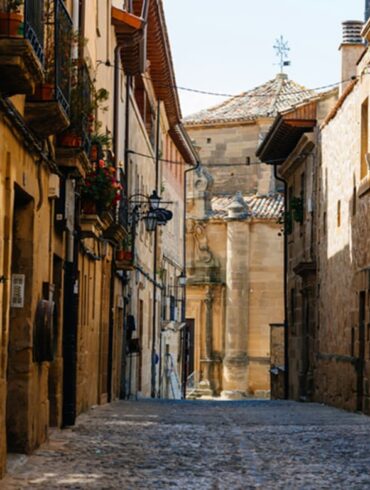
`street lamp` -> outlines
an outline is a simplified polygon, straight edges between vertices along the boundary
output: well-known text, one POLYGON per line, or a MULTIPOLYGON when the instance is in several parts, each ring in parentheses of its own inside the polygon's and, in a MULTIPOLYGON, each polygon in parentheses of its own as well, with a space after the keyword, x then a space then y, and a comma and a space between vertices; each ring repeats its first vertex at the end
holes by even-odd
POLYGON ((143 218, 145 222, 146 229, 148 232, 152 232, 155 231, 158 222, 158 218, 157 213, 155 210, 151 209, 143 218))
POLYGON ((157 210, 159 207, 160 202, 162 197, 158 196, 156 189, 155 191, 154 189, 152 193, 149 197, 149 199, 150 205, 153 210, 157 210))
POLYGON ((178 275, 178 282, 179 286, 183 286, 182 287, 186 286, 186 276, 183 270, 180 275, 179 277, 178 275))

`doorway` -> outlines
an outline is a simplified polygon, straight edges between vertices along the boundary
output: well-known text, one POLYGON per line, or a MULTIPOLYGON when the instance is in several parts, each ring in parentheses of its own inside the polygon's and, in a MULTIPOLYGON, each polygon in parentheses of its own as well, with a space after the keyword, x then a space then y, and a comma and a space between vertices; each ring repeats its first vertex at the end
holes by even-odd
POLYGON ((365 334, 366 300, 366 291, 361 291, 359 295, 359 348, 357 366, 357 407, 356 407, 358 411, 363 411, 364 380, 365 351, 365 334))
POLYGON ((185 399, 186 395, 187 386, 189 383, 189 388, 193 388, 195 380, 194 378, 195 372, 194 374, 195 364, 194 358, 195 338, 195 319, 186 319, 186 323, 185 327, 182 331, 182 386, 183 396, 185 399))
POLYGON ((62 422, 61 399, 62 399, 61 386, 59 382, 62 376, 63 368, 62 352, 61 323, 62 319, 61 310, 62 281, 63 271, 63 262, 61 258, 54 254, 53 261, 53 285, 54 289, 53 293, 54 309, 54 320, 55 324, 54 337, 53 339, 55 356, 54 360, 50 363, 49 372, 49 422, 51 427, 60 427, 62 422))
POLYGON ((32 301, 34 293, 32 289, 33 281, 33 265, 34 203, 31 197, 15 184, 14 191, 14 198, 12 232, 11 267, 11 281, 9 327, 7 378, 7 393, 6 414, 7 442, 8 452, 29 452, 32 448, 31 429, 28 425, 30 405, 29 394, 29 382, 33 373, 33 332, 32 301))

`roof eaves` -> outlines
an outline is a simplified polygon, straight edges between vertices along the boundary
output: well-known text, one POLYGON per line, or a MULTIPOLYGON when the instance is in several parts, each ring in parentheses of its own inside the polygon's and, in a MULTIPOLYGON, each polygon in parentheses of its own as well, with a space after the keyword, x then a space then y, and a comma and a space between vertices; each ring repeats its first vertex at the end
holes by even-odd
POLYGON ((349 95, 351 94, 358 82, 358 79, 356 79, 351 82, 346 88, 341 96, 338 100, 336 104, 325 119, 322 124, 320 128, 321 129, 322 129, 330 123, 336 116, 339 110, 342 106, 349 95))

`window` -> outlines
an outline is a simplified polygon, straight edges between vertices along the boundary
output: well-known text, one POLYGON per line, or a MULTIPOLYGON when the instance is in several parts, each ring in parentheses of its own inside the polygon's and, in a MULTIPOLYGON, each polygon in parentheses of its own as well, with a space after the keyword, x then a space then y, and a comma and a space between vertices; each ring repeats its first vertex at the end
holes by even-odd
POLYGON ((341 225, 341 202, 342 201, 338 200, 337 205, 337 227, 340 227, 341 225))
POLYGON ((290 292, 290 308, 291 328, 291 332, 294 336, 296 334, 295 321, 295 311, 296 307, 295 296, 295 288, 292 288, 290 292))
POLYGON ((169 320, 171 321, 175 321, 175 315, 176 299, 172 294, 170 297, 170 316, 169 320))
POLYGON ((246 158, 246 164, 247 166, 251 165, 251 159, 248 155, 246 158))
POLYGON ((209 136, 206 141, 207 141, 207 144, 209 144, 213 141, 212 140, 209 136))
POLYGON ((369 111, 368 104, 368 97, 363 103, 361 109, 361 178, 364 178, 368 173, 367 155, 368 153, 368 129, 369 119, 368 115, 369 111))
POLYGON ((303 233, 303 226, 305 219, 305 184, 306 186, 305 179, 305 173, 303 172, 300 177, 300 194, 302 210, 302 217, 300 235, 304 234, 303 233))
POLYGON ((356 199, 357 195, 357 192, 356 185, 353 189, 352 206, 352 215, 355 216, 357 211, 357 203, 356 199))
POLYGON ((355 329, 353 328, 351 328, 351 356, 353 357, 355 354, 355 329))

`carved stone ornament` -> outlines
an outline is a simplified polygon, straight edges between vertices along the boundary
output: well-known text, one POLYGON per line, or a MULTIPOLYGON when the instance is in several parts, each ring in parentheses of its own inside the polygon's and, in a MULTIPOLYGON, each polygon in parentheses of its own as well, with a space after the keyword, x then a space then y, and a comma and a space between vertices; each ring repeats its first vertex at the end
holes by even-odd
POLYGON ((234 197, 232 201, 229 205, 227 209, 228 213, 228 219, 244 219, 248 217, 249 213, 248 206, 240 192, 237 192, 234 197))
POLYGON ((187 199, 193 201, 192 212, 191 214, 195 217, 200 218, 206 217, 207 215, 211 213, 211 203, 212 193, 213 179, 211 175, 205 167, 201 166, 194 172, 192 186, 188 193, 187 199))
POLYGON ((206 229, 205 225, 201 223, 194 224, 193 233, 196 245, 195 249, 196 257, 196 262, 200 262, 204 263, 208 265, 214 265, 215 261, 212 253, 209 248, 207 235, 205 229, 206 229))

